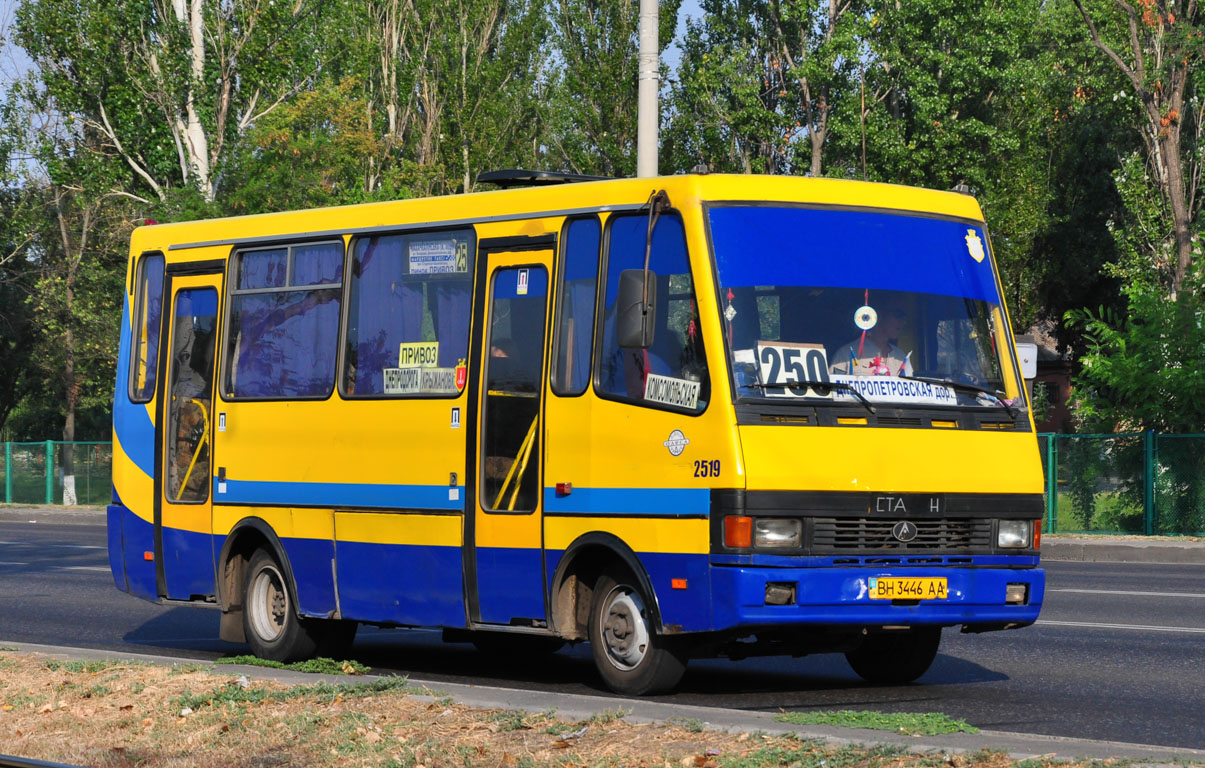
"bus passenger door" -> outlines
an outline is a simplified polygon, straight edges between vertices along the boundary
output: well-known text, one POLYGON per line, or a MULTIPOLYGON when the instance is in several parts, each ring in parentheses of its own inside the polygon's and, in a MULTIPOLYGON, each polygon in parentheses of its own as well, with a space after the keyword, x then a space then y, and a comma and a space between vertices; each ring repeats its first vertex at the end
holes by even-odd
POLYGON ((174 600, 215 593, 211 506, 213 425, 213 387, 216 352, 221 274, 172 276, 169 267, 170 312, 164 314, 170 326, 162 336, 166 346, 160 358, 168 361, 160 401, 163 405, 157 437, 160 448, 156 453, 154 532, 157 589, 160 595, 174 600))
POLYGON ((545 330, 553 252, 543 247, 539 250, 485 253, 486 294, 484 303, 478 303, 473 354, 480 355, 473 400, 478 409, 473 438, 476 450, 470 450, 470 475, 465 485, 474 489, 471 520, 466 533, 466 563, 470 619, 474 623, 529 627, 546 625, 542 529, 543 407, 545 356, 545 330))

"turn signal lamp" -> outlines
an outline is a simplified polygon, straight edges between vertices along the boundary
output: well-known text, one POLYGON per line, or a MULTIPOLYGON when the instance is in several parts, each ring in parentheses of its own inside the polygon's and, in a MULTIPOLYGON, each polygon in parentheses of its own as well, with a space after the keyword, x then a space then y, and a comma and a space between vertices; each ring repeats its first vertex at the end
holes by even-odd
POLYGON ((1038 550, 1040 549, 1041 539, 1041 521, 1034 521, 1033 549, 1038 550))
POLYGON ((726 516, 724 520, 724 546, 730 548, 750 548, 752 544, 752 536, 753 518, 746 516, 726 516))

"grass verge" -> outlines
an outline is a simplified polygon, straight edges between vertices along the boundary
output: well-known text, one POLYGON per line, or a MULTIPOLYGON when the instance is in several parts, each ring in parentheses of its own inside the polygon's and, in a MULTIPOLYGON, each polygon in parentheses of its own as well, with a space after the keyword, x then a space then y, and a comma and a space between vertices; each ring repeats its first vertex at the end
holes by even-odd
POLYGON ((1002 754, 913 754, 896 747, 829 746, 821 742, 761 733, 723 733, 704 729, 702 722, 632 723, 621 708, 579 720, 558 717, 555 711, 481 710, 408 688, 402 677, 291 686, 268 680, 245 680, 208 665, 167 666, 118 662, 59 662, 37 654, 0 651, 0 752, 17 757, 105 768, 273 768, 277 766, 404 768, 1055 768, 1073 768, 1075 764, 1033 759, 1021 767, 1002 754))
POLYGON ((285 663, 262 659, 252 655, 246 654, 230 657, 225 657, 215 660, 215 664, 244 665, 283 669, 308 673, 330 674, 361 675, 371 673, 371 668, 355 660, 340 661, 325 657, 321 657, 299 662, 285 663))
POLYGON ((954 719, 942 713, 886 713, 875 711, 860 711, 841 710, 833 711, 784 713, 774 718, 779 722, 802 725, 824 725, 888 731, 910 735, 935 735, 959 732, 978 733, 979 729, 960 719, 954 719))

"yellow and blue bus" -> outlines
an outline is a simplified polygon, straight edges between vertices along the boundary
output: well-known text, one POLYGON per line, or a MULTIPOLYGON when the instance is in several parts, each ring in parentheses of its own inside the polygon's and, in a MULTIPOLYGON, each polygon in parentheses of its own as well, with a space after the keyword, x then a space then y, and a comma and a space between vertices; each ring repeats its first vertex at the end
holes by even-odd
POLYGON ((593 181, 556 174, 497 172, 493 192, 143 227, 132 233, 114 410, 114 493, 108 516, 110 562, 117 588, 154 602, 210 602, 221 609, 220 636, 276 661, 348 652, 358 625, 437 628, 483 647, 549 652, 566 642, 588 641, 605 685, 631 695, 672 688, 691 657, 842 652, 860 677, 887 684, 914 680, 930 668, 945 627, 972 633, 1028 626, 1038 617, 1045 585, 1039 562, 1042 475, 1033 420, 981 209, 967 194, 837 180, 717 175, 593 181))

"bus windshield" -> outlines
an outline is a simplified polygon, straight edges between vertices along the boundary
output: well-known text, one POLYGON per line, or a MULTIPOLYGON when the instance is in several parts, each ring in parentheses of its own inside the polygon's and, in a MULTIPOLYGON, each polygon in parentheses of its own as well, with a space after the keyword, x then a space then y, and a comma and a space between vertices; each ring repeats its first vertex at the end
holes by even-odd
POLYGON ((719 204, 708 207, 708 221, 716 266, 720 309, 738 399, 802 400, 810 404, 885 404, 894 407, 1002 408, 1012 414, 1025 405, 985 234, 975 223, 896 213, 792 207, 780 204, 719 204))

